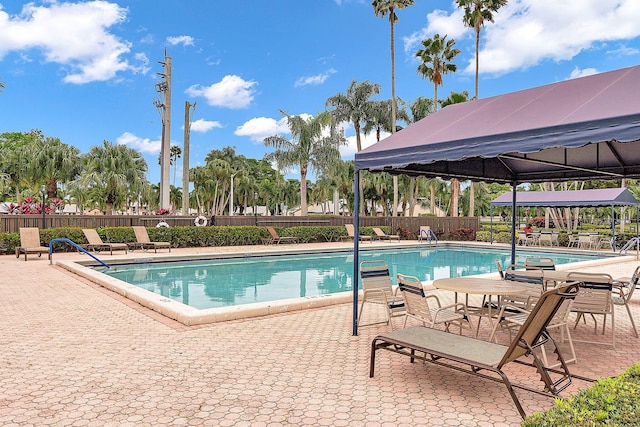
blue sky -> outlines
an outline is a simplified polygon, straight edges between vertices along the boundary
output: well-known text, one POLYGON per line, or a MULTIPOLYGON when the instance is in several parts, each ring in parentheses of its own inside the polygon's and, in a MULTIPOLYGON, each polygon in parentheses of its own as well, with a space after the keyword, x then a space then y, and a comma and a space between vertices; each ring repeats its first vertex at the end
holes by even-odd
MULTIPOLYGON (((229 2, 202 0, 45 1, 27 2, 0 0, 0 79, 6 86, 0 97, 0 132, 26 132, 35 128, 78 148, 84 153, 104 140, 125 144, 142 152, 149 165, 149 181, 158 182, 161 120, 153 101, 160 98, 155 89, 165 48, 173 63, 171 142, 182 147, 185 100, 197 104, 192 120, 190 166, 202 165, 207 152, 229 146, 247 157, 260 158, 267 152, 262 140, 273 134, 289 135, 279 110, 294 114, 318 114, 330 96, 346 91, 352 80, 376 82, 383 87, 379 99, 390 99, 389 19, 374 16, 370 0, 236 0, 229 2)), ((555 2, 540 0, 511 0, 483 30, 481 37, 479 96, 483 98, 581 76, 640 64, 640 0, 566 0, 555 2)), ((456 59, 458 73, 446 75, 438 97, 446 97, 450 91, 474 91, 474 32, 463 26, 461 16, 453 1, 417 0, 413 6, 399 11, 396 27, 396 95, 409 103, 419 96, 433 97, 433 85, 415 72, 419 62, 414 58, 422 40, 437 33, 453 38, 462 52, 456 59)), ((345 126, 350 145, 342 150, 344 160, 353 159, 355 138, 352 126, 345 126)), ((375 142, 374 134, 364 137, 363 147, 375 142)), ((178 160, 176 185, 180 185, 182 167, 178 160)), ((300 178, 297 170, 290 170, 288 176, 300 178)))

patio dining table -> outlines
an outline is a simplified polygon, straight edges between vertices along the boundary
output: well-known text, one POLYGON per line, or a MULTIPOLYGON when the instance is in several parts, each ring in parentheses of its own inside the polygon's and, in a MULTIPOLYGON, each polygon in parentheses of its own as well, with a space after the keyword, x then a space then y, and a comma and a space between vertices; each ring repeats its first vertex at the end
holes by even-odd
POLYGON ((479 332, 479 324, 482 317, 487 317, 493 330, 493 318, 495 313, 492 307, 492 296, 496 296, 515 295, 525 293, 527 289, 525 285, 519 283, 496 279, 469 276, 464 277, 460 277, 437 279, 432 282, 435 288, 454 292, 457 303, 458 293, 462 293, 466 294, 466 302, 468 306, 468 296, 471 294, 486 296, 488 301, 487 306, 478 307, 475 311, 472 307, 471 313, 479 316, 478 327, 476 330, 476 337, 479 332))

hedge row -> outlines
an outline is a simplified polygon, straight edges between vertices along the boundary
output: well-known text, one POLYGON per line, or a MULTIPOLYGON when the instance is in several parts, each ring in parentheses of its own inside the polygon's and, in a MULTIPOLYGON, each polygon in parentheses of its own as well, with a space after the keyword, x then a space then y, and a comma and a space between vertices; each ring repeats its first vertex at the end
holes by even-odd
POLYGON ((640 406, 639 402, 640 390, 640 363, 632 366, 618 377, 601 379, 590 387, 569 398, 556 400, 554 407, 547 411, 533 414, 526 418, 521 427, 597 426, 640 426, 640 406))
MULTIPOLYGON (((249 245, 262 244, 263 239, 270 237, 266 227, 246 226, 221 226, 199 227, 187 226, 183 227, 156 228, 152 227, 147 228, 149 236, 152 241, 170 241, 173 247, 199 247, 249 245)), ((334 241, 347 236, 346 228, 342 226, 298 226, 300 227, 281 228, 275 227, 280 237, 291 236, 297 237, 301 243, 334 241)), ((44 246, 49 246, 50 241, 57 238, 66 238, 80 245, 88 243, 81 228, 40 229, 41 242, 44 246)), ((135 236, 132 227, 105 227, 97 230, 104 242, 119 243, 135 242, 135 236)), ((10 253, 15 252, 15 247, 20 245, 19 233, 2 233, 0 237, 0 247, 5 249, 10 253)), ((54 251, 69 251, 73 250, 72 246, 64 242, 54 242, 54 251)), ((374 236, 372 227, 361 227, 360 234, 374 236)), ((380 227, 386 234, 391 232, 390 227, 380 227)))

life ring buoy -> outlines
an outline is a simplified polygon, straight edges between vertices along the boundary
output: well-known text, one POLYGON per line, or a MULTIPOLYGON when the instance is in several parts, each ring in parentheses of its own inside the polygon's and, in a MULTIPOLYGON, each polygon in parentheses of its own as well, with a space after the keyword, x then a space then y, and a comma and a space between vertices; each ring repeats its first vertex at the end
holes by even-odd
POLYGON ((157 228, 164 227, 168 227, 166 228, 170 227, 168 223, 167 222, 163 220, 164 221, 160 221, 156 226, 157 228))
POLYGON ((207 222, 207 218, 204 216, 201 215, 194 219, 194 222, 195 226, 201 227, 202 226, 206 226, 207 222))

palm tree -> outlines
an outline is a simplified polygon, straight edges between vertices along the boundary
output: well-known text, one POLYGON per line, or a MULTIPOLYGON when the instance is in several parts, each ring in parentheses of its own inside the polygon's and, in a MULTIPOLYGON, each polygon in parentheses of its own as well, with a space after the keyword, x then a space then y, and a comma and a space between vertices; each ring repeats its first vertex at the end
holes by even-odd
MULTIPOLYGON (((391 66, 391 90, 392 94, 391 105, 391 121, 392 125, 391 130, 392 135, 396 132, 396 112, 397 108, 396 104, 395 87, 395 38, 394 31, 395 23, 399 20, 395 12, 398 9, 404 8, 414 4, 414 0, 373 0, 372 5, 376 16, 389 16, 390 30, 390 44, 391 66)), ((398 180, 397 175, 393 175, 393 201, 394 205, 392 213, 392 216, 397 216, 398 192, 398 180)))
POLYGON ((292 136, 291 141, 280 135, 276 135, 265 138, 264 143, 266 147, 274 147, 275 151, 267 154, 264 160, 277 162, 279 170, 284 170, 296 165, 300 168, 301 184, 300 193, 301 197, 301 212, 302 216, 307 216, 307 174, 311 168, 319 172, 327 171, 340 159, 339 146, 346 143, 344 137, 336 128, 329 112, 322 112, 314 117, 304 118, 300 116, 292 116, 281 110, 281 114, 287 118, 287 122, 292 136), (325 130, 329 131, 329 136, 322 136, 325 130))
MULTIPOLYGON (((325 106, 336 108, 330 112, 337 123, 344 122, 348 122, 353 124, 356 137, 357 152, 362 150, 360 130, 362 125, 367 119, 371 113, 372 105, 370 99, 371 96, 380 92, 380 85, 366 81, 359 84, 354 79, 347 90, 346 94, 337 94, 327 99, 325 106)), ((360 199, 363 200, 362 183, 359 188, 360 199)))
POLYGON ((75 179, 81 171, 81 160, 79 155, 80 151, 78 148, 63 143, 57 138, 51 138, 49 137, 43 140, 39 140, 29 148, 28 163, 37 182, 42 182, 46 185, 47 199, 52 200, 58 198, 58 182, 66 182, 75 179))
MULTIPOLYGON (((418 73, 422 74, 423 78, 428 78, 434 85, 434 108, 437 108, 438 98, 438 86, 443 84, 443 75, 457 71, 457 66, 451 62, 460 52, 460 50, 452 46, 456 45, 454 40, 447 40, 447 36, 442 37, 436 33, 433 38, 429 38, 422 41, 423 49, 419 50, 416 55, 422 62, 417 69, 418 73)), ((457 179, 452 179, 452 207, 451 212, 452 216, 458 216, 458 203, 460 184, 457 179)))
POLYGON ((418 51, 415 56, 423 62, 418 66, 417 71, 424 78, 428 78, 434 85, 434 107, 437 107, 438 97, 437 98, 438 86, 443 85, 443 75, 457 71, 457 66, 451 62, 460 52, 460 50, 452 46, 456 45, 454 40, 447 40, 447 36, 442 37, 436 33, 433 38, 429 38, 422 41, 423 48, 418 51))
POLYGON ((476 34, 475 47, 475 64, 476 68, 475 77, 475 92, 474 99, 478 99, 479 61, 479 49, 480 33, 485 21, 494 22, 493 13, 497 12, 499 9, 507 4, 507 0, 456 0, 457 6, 464 9, 463 21, 466 26, 474 29, 476 34))
POLYGON ((128 193, 141 191, 148 183, 145 177, 148 169, 147 164, 139 152, 124 145, 114 144, 105 140, 101 146, 95 146, 83 157, 84 171, 79 178, 80 185, 95 189, 97 196, 107 211, 113 210, 114 206, 124 203, 128 193))
POLYGON ((382 17, 389 16, 390 30, 390 43, 391 65, 391 90, 392 94, 391 117, 391 121, 394 125, 392 128, 392 133, 395 133, 396 114, 395 93, 395 40, 394 29, 395 23, 399 20, 395 12, 397 10, 405 8, 414 4, 414 0, 373 0, 372 3, 375 15, 382 17))
POLYGON ((335 164, 330 173, 331 178, 341 197, 345 201, 345 205, 340 206, 342 212, 344 215, 344 207, 348 209, 347 215, 351 215, 353 211, 352 207, 353 205, 353 196, 354 166, 354 161, 343 161, 341 160, 335 164))
POLYGON ((176 173, 177 163, 177 159, 181 158, 182 151, 180 147, 176 145, 171 145, 170 150, 170 165, 173 165, 174 167, 173 185, 175 186, 176 173))
POLYGON ((337 94, 328 98, 325 104, 326 107, 334 107, 331 113, 336 123, 347 122, 353 124, 356 136, 357 152, 362 150, 360 131, 362 125, 367 119, 371 113, 372 105, 370 99, 374 94, 378 94, 380 90, 380 86, 375 83, 370 83, 367 81, 359 83, 354 79, 347 90, 346 94, 337 94))
POLYGON ((37 177, 33 176, 33 168, 27 167, 29 166, 25 159, 30 157, 33 150, 33 146, 40 141, 44 141, 44 136, 41 131, 35 129, 27 133, 17 132, 9 132, 0 134, 0 170, 2 170, 6 185, 11 186, 15 191, 16 202, 20 203, 21 199, 21 189, 37 184, 37 177))
POLYGON ((451 91, 447 98, 439 101, 441 108, 443 108, 449 105, 465 102, 469 100, 469 96, 468 91, 456 92, 451 91))

